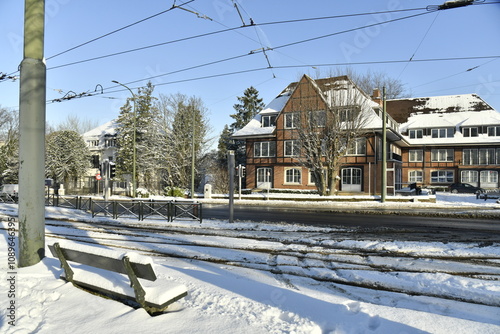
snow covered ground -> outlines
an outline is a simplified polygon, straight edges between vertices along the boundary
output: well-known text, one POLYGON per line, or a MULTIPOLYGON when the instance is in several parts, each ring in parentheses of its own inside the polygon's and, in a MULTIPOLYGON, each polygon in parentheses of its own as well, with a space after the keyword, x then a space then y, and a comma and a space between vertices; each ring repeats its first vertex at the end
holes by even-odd
MULTIPOLYGON (((500 244, 417 242, 336 239, 336 229, 288 225, 241 222, 230 224, 225 221, 204 220, 203 224, 188 222, 136 221, 124 219, 91 218, 88 213, 60 208, 47 208, 46 245, 59 241, 91 244, 95 247, 132 250, 152 256, 160 280, 185 284, 188 288, 188 296, 175 303, 167 313, 152 318, 142 309, 133 309, 120 303, 95 296, 78 289, 60 279, 61 271, 58 260, 49 255, 37 265, 25 268, 9 268, 9 228, 8 215, 17 215, 17 205, 0 204, 0 213, 5 215, 0 227, 0 333, 310 333, 500 333, 500 244)), ((471 195, 443 195, 436 204, 452 207, 476 205, 495 208, 494 200, 478 201, 471 195)), ((13 238, 15 252, 19 243, 13 238)))

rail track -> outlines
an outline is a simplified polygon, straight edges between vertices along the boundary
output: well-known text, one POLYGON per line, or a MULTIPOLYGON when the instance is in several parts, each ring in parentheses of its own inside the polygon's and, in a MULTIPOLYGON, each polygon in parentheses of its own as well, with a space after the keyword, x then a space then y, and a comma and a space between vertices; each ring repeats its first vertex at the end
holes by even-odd
POLYGON ((377 240, 365 240, 356 242, 343 237, 349 232, 341 229, 309 228, 299 227, 295 230, 274 225, 272 229, 260 224, 250 227, 226 229, 222 227, 204 226, 195 223, 190 227, 165 224, 98 222, 87 222, 46 220, 46 237, 50 239, 63 239, 133 251, 160 258, 178 258, 209 262, 271 272, 279 282, 293 289, 293 278, 309 279, 316 281, 422 296, 434 297, 492 306, 500 306, 500 301, 493 301, 489 298, 468 297, 467 293, 453 294, 438 289, 434 291, 415 286, 408 286, 402 283, 407 275, 446 275, 500 284, 500 256, 493 254, 474 252, 474 247, 487 247, 491 245, 463 244, 471 250, 462 254, 445 255, 429 243, 423 243, 418 249, 392 248, 377 240), (383 280, 376 279, 383 276, 383 280))

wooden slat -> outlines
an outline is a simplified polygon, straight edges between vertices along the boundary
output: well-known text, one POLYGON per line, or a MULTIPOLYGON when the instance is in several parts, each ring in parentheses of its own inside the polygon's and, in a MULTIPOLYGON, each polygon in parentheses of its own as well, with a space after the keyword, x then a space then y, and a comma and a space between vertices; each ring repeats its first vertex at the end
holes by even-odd
MULTIPOLYGON (((74 262, 123 274, 127 274, 121 259, 112 258, 99 255, 82 252, 61 247, 61 249, 67 261, 74 262)), ((154 282, 157 278, 151 264, 143 264, 131 262, 131 265, 138 278, 146 279, 154 282)), ((49 249, 54 257, 58 257, 53 245, 49 245, 49 249)))

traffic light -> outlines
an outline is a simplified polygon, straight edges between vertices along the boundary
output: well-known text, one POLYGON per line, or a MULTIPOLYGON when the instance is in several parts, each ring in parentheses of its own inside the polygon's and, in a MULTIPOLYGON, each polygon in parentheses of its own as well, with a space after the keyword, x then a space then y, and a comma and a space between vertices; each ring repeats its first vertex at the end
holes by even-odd
POLYGON ((115 177, 116 175, 116 163, 109 162, 111 163, 109 163, 110 177, 111 179, 115 177))

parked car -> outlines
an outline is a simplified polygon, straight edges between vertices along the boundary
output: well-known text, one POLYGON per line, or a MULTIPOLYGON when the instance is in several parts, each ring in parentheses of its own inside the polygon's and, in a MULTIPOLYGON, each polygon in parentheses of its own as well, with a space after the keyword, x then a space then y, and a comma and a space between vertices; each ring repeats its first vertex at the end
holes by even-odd
POLYGON ((18 198, 19 186, 18 184, 5 184, 1 186, 0 194, 0 198, 5 199, 11 199, 15 201, 17 201, 18 198))
POLYGON ((479 187, 474 186, 470 184, 464 183, 454 183, 449 186, 449 191, 452 193, 472 193, 476 194, 479 193, 483 193, 486 191, 485 190, 479 187))

